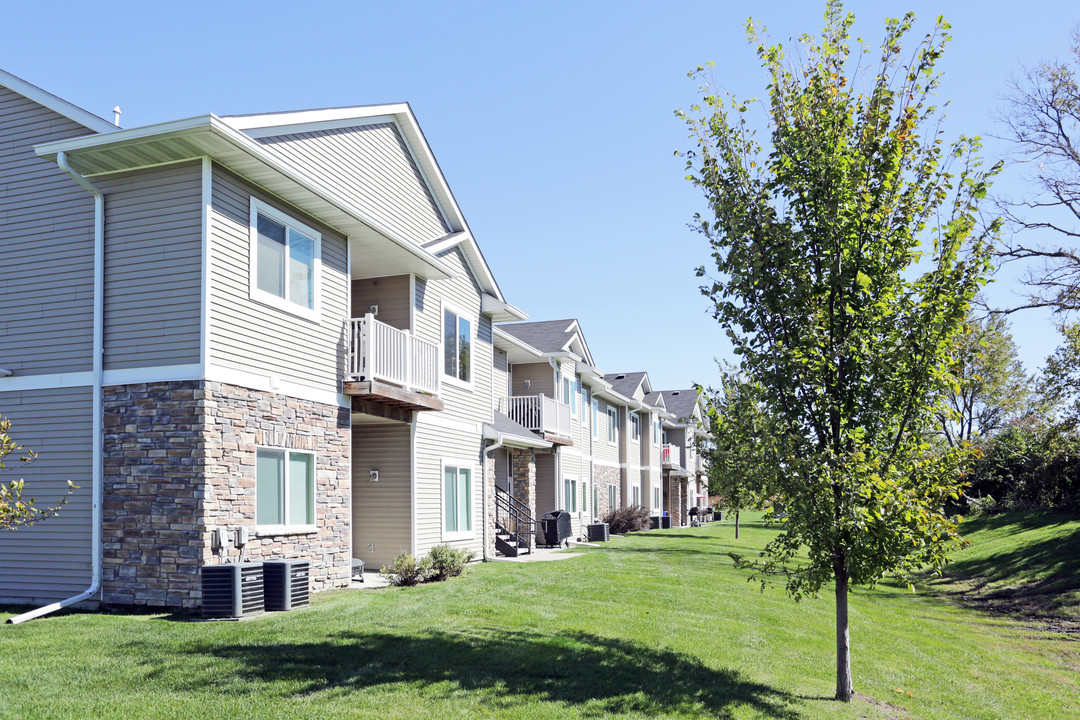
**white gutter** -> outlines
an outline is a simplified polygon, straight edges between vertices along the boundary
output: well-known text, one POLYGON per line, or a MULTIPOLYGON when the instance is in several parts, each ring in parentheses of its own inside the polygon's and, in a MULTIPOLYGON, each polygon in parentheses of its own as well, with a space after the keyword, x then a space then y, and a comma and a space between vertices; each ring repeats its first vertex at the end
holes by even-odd
POLYGON ((4 368, 0 368, 0 377, 9 377, 13 375, 14 374, 11 370, 4 368))
POLYGON ((18 624, 48 614, 65 607, 90 599, 100 592, 102 573, 102 507, 103 485, 103 322, 104 308, 103 297, 104 275, 104 198, 102 193, 87 179, 68 166, 66 152, 57 152, 56 161, 61 169, 94 197, 95 212, 94 227, 93 364, 92 379, 93 389, 92 414, 92 520, 91 553, 92 565, 90 586, 82 593, 10 618, 6 621, 10 624, 18 624))

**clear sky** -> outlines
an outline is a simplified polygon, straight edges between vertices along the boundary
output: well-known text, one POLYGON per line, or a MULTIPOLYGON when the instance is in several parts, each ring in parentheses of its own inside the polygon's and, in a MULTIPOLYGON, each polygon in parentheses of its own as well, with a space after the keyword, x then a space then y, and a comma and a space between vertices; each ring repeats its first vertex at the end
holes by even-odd
MULTIPOLYGON (((673 151, 690 147, 686 131, 672 112, 696 102, 697 86, 685 73, 711 59, 719 84, 745 98, 764 95, 763 75, 744 35, 748 15, 763 22, 774 40, 821 30, 824 2, 488 2, 190 2, 12 3, 3 8, 0 67, 105 118, 120 104, 125 128, 214 112, 220 115, 409 101, 507 299, 538 320, 578 317, 599 367, 608 372, 647 370, 656 388, 671 389, 716 382, 714 357, 730 357, 728 343, 709 314, 692 269, 709 261, 707 244, 686 226, 703 204, 673 151)), ((1060 1, 900 2, 848 2, 857 17, 856 34, 877 45, 885 18, 914 9, 918 18, 914 43, 941 13, 952 23, 954 39, 940 65, 946 74, 939 95, 949 102, 949 134, 1000 134, 994 115, 1011 77, 1041 60, 1065 56, 1079 11, 1060 1)), ((1013 315, 1013 331, 1030 370, 1058 345, 1053 320, 1045 312, 1013 315)), ((1017 287, 1009 271, 989 291, 998 304, 1013 303, 1017 287)), ((999 184, 1014 195, 1024 188, 1014 176, 999 184)), ((996 157, 1008 147, 990 138, 986 154, 996 157)))

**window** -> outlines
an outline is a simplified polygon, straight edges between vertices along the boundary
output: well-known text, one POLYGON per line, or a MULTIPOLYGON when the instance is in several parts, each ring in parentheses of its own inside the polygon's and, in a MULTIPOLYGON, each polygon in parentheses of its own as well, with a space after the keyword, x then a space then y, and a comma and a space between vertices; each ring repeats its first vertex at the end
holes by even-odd
POLYGON ((652 441, 654 445, 659 445, 660 439, 660 423, 659 419, 653 420, 652 427, 653 430, 652 435, 652 441))
POLYGON ((631 439, 634 441, 638 441, 640 436, 640 418, 638 414, 635 413, 631 415, 631 439))
POLYGON ((591 412, 592 434, 592 438, 598 438, 598 401, 595 399, 591 399, 591 412))
POLYGON ((571 407, 571 415, 576 416, 577 414, 577 410, 576 395, 574 391, 574 385, 572 379, 568 377, 562 377, 563 397, 563 402, 571 407))
POLYGON ((260 526, 301 526, 314 524, 314 455, 310 453, 259 447, 256 451, 256 524, 260 526))
POLYGON ((470 321, 447 308, 444 312, 444 374, 465 382, 471 382, 471 325, 470 321))
POLYGON ((660 494, 660 487, 653 487, 653 509, 659 509, 661 505, 660 494))
POLYGON ((617 489, 615 485, 610 485, 608 494, 609 496, 609 510, 613 510, 618 508, 617 501, 617 489))
POLYGON ((578 480, 567 478, 563 481, 565 486, 564 491, 565 510, 568 512, 577 512, 577 504, 578 500, 577 496, 578 480))
POLYGON ((593 495, 592 499, 593 505, 593 515, 599 517, 599 485, 593 483, 593 495))
POLYGON ((444 538, 471 536, 472 531, 471 472, 469 468, 445 465, 444 470, 443 505, 444 503, 444 538))
POLYGON ((618 423, 618 417, 615 408, 610 407, 607 409, 608 421, 608 443, 613 444, 617 443, 618 423))
POLYGON ((640 506, 641 502, 641 489, 639 485, 634 485, 632 488, 632 506, 640 506))
POLYGON ((584 396, 582 389, 581 376, 577 375, 575 378, 574 385, 572 390, 574 398, 575 406, 580 406, 580 418, 584 423, 585 417, 585 407, 584 396))
POLYGON ((321 234, 264 203, 251 198, 251 276, 250 289, 251 297, 284 310, 317 320, 318 309, 319 273, 321 234))

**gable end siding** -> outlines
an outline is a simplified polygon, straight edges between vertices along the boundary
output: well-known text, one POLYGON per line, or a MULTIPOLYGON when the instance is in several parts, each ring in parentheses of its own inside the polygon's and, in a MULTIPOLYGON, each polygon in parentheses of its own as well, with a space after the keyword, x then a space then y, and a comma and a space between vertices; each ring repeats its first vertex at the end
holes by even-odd
POLYGON ((449 230, 429 189, 394 123, 367 125, 259 138, 259 142, 269 146, 299 167, 306 170, 371 214, 380 223, 419 244, 444 236, 449 230))

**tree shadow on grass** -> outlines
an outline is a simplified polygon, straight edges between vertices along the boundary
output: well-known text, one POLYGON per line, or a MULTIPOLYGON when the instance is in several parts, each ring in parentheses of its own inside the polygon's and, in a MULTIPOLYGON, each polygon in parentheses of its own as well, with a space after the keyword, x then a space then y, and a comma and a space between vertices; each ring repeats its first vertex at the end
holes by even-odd
POLYGON ((308 642, 187 645, 175 652, 199 654, 210 660, 201 671, 193 671, 191 663, 174 666, 184 671, 161 669, 156 680, 194 687, 216 686, 223 692, 265 692, 264 683, 280 683, 303 694, 348 695, 400 683, 437 697, 450 697, 463 690, 472 693, 473 700, 494 709, 535 711, 534 702, 556 703, 551 714, 558 715, 558 704, 577 705, 583 715, 596 716, 625 713, 733 718, 739 707, 748 707, 768 718, 795 720, 800 717, 797 697, 763 684, 751 682, 735 670, 707 668, 693 655, 641 645, 631 641, 577 632, 551 633, 511 632, 491 628, 454 632, 432 630, 410 635, 387 632, 346 632, 308 642))

